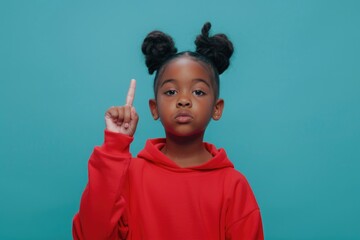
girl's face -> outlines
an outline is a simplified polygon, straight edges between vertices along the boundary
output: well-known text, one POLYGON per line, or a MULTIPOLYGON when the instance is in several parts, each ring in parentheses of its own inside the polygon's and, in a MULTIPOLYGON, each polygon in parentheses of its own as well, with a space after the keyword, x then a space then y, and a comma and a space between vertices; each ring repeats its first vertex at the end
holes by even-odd
POLYGON ((157 88, 156 99, 151 99, 149 103, 154 119, 160 119, 167 133, 178 136, 189 136, 204 132, 211 118, 215 120, 220 119, 222 112, 224 103, 222 99, 216 99, 215 95, 214 84, 211 73, 207 66, 201 62, 195 61, 190 57, 185 56, 175 59, 166 65, 164 69, 157 79, 157 88))

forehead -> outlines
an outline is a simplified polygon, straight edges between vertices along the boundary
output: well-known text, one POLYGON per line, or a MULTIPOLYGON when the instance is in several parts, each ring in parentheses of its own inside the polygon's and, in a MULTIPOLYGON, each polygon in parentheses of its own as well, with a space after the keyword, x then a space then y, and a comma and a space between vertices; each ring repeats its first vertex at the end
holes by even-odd
POLYGON ((202 79, 207 81, 211 84, 212 75, 210 67, 206 64, 200 61, 195 60, 187 56, 183 56, 172 60, 164 66, 164 68, 160 74, 158 80, 161 85, 162 81, 170 79, 174 79, 179 81, 183 80, 202 79))

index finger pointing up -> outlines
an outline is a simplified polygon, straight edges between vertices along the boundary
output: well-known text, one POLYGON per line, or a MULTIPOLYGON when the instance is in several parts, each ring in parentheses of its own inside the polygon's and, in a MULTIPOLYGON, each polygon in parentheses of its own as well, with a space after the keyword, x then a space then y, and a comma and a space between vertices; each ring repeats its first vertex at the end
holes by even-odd
POLYGON ((135 78, 134 80, 133 78, 130 83, 130 85, 127 96, 126 101, 126 105, 132 106, 135 94, 136 82, 135 78))

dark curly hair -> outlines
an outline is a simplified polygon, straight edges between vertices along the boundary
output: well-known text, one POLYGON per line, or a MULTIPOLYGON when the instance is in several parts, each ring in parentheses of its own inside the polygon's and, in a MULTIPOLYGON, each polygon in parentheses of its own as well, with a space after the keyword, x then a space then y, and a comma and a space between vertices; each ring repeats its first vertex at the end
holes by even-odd
POLYGON ((209 36, 209 32, 212 25, 208 22, 203 25, 201 33, 196 38, 195 42, 196 48, 195 52, 190 51, 186 51, 178 53, 173 40, 170 36, 160 31, 151 31, 145 38, 142 45, 142 51, 145 56, 145 61, 149 74, 153 74, 156 70, 156 74, 154 80, 154 91, 156 97, 157 84, 157 80, 168 63, 172 60, 185 56, 190 57, 196 61, 199 61, 210 67, 215 85, 215 95, 218 99, 220 86, 219 79, 219 75, 223 73, 229 66, 231 57, 234 51, 233 45, 232 43, 225 34, 217 34, 213 36, 209 36))

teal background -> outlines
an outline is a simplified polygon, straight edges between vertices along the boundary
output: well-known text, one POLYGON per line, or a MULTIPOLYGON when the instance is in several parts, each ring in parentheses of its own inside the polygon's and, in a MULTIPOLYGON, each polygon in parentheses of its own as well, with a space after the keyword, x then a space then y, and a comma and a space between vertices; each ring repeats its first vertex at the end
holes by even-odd
POLYGON ((205 20, 213 23, 213 33, 226 32, 237 48, 229 70, 222 75, 221 95, 226 103, 224 115, 221 121, 211 123, 205 139, 225 148, 238 169, 246 175, 256 195, 261 208, 266 239, 360 239, 360 175, 360 60, 360 1, 281 0, 199 1, 188 0, 175 2, 162 0, 144 1, 4 1, 0 2, 0 122, 0 239, 71 239, 72 218, 78 208, 81 195, 87 180, 87 161, 94 146, 102 143, 104 126, 103 116, 106 109, 113 105, 124 104, 130 78, 136 78, 138 82, 135 103, 140 119, 135 141, 132 145, 132 152, 137 153, 143 146, 146 139, 163 136, 161 125, 151 119, 147 105, 148 99, 152 97, 152 77, 147 74, 140 48, 144 35, 155 29, 163 30, 173 36, 180 50, 194 49, 193 41, 205 20))

